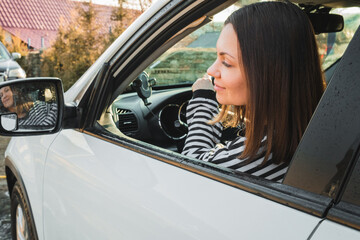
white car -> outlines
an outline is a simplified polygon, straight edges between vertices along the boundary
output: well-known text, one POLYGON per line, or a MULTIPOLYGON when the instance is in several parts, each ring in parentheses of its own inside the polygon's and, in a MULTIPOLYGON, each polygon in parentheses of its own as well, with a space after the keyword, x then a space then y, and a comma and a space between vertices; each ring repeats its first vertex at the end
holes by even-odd
POLYGON ((2 42, 0 42, 0 82, 2 82, 8 80, 16 79, 21 78, 26 78, 26 74, 24 70, 21 67, 15 60, 21 58, 21 54, 16 52, 10 53, 9 52, 2 42))
MULTIPOLYGON (((329 83, 296 152, 283 182, 274 182, 187 157, 180 154, 187 131, 184 115, 186 105, 191 96, 191 83, 204 73, 214 59, 215 43, 224 19, 233 11, 249 1, 201 0, 158 1, 126 30, 78 81, 63 95, 61 80, 52 78, 37 78, 0 83, 0 87, 21 88, 21 94, 56 107, 55 121, 47 125, 21 125, 16 114, 0 112, 0 134, 13 136, 6 152, 6 176, 11 197, 12 231, 14 239, 184 239, 312 239, 360 239, 360 72, 360 30, 355 31, 359 25, 359 1, 314 0, 297 2, 311 16, 321 16, 312 21, 318 28, 319 49, 329 83), (344 16, 345 26, 341 32, 342 22, 330 12, 344 16), (320 33, 333 30, 341 31, 336 33, 320 33)), ((51 108, 43 117, 50 116, 51 108)))

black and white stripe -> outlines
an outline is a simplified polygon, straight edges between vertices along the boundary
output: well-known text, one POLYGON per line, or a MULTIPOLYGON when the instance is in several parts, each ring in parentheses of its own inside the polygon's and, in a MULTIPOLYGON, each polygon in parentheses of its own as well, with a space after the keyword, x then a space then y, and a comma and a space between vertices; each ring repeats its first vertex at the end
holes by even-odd
MULTIPOLYGON (((194 97, 190 101, 187 108, 187 113, 188 133, 182 153, 182 154, 219 165, 256 176, 262 177, 266 179, 281 182, 284 177, 288 167, 288 165, 284 163, 280 164, 275 164, 271 156, 265 164, 262 164, 264 159, 264 154, 258 156, 259 158, 249 163, 246 159, 237 158, 241 155, 245 148, 245 137, 238 137, 233 140, 222 143, 220 142, 223 126, 219 123, 210 126, 208 122, 219 112, 217 103, 214 95, 212 91, 203 92, 206 90, 202 90, 201 96, 194 91, 194 97)), ((266 136, 263 140, 263 143, 266 139, 266 136)))
POLYGON ((57 105, 56 103, 47 103, 40 101, 36 101, 25 118, 19 118, 18 123, 20 128, 33 127, 37 127, 41 126, 48 127, 54 127, 56 122, 58 112, 57 105))

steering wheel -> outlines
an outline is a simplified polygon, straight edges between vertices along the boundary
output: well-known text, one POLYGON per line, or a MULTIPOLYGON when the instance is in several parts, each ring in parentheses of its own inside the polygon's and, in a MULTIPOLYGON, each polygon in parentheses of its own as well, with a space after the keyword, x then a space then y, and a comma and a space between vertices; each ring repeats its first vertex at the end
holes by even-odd
POLYGON ((189 100, 181 104, 180 108, 179 106, 178 117, 178 122, 179 126, 177 127, 184 126, 187 130, 188 126, 186 119, 186 109, 188 105, 189 100))

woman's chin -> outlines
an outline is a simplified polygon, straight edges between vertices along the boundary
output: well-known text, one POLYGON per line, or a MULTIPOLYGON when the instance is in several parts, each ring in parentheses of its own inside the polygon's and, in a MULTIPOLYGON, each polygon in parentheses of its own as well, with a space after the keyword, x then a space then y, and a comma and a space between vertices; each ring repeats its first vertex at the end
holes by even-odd
POLYGON ((216 93, 216 98, 218 103, 222 105, 228 105, 227 101, 224 101, 226 100, 222 97, 221 96, 220 94, 216 93))

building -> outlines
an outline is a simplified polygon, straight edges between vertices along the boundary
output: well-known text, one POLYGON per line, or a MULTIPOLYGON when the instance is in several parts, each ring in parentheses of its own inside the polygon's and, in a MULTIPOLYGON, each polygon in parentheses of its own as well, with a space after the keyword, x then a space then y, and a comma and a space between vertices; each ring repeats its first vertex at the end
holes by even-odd
MULTIPOLYGON (((67 0, 0 0, 0 27, 3 29, 5 42, 11 43, 11 36, 18 38, 23 42, 27 44, 30 50, 37 50, 50 47, 52 43, 56 38, 59 24, 67 24, 71 17, 71 13, 77 4, 81 4, 82 8, 88 6, 82 2, 67 0)), ((114 26, 115 22, 111 20, 111 15, 115 6, 110 6, 93 4, 98 18, 97 22, 102 26, 102 31, 104 32, 108 31, 114 26)), ((130 24, 137 17, 140 15, 140 11, 132 9, 127 9, 127 14, 128 18, 125 20, 130 24)))

